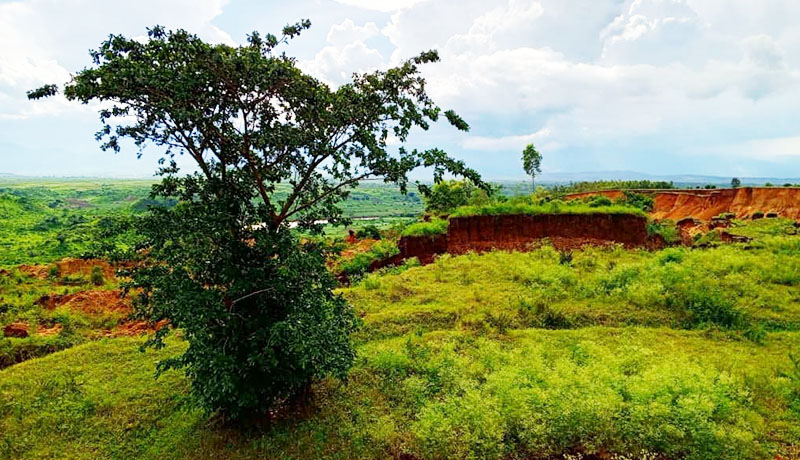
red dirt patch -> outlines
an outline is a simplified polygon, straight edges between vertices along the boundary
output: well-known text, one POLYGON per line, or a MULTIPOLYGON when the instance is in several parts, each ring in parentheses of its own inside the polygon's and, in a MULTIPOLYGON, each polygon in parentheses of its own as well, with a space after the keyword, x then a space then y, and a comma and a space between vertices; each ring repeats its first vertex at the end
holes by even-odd
MULTIPOLYGON (((104 277, 108 279, 114 279, 116 270, 115 267, 110 264, 106 261, 99 259, 82 259, 66 258, 53 264, 59 267, 60 276, 82 275, 87 276, 91 275, 92 269, 96 266, 100 267, 104 277)), ((52 264, 41 264, 39 265, 20 265, 19 270, 24 273, 39 279, 46 279, 49 275, 50 268, 52 264)))
POLYGON ((109 331, 105 331, 103 335, 110 337, 132 336, 136 336, 153 333, 165 327, 169 324, 169 320, 162 320, 155 323, 153 323, 146 321, 133 321, 124 323, 109 331))
POLYGON ((341 260, 349 260, 355 257, 355 255, 369 251, 374 244, 378 242, 378 240, 370 239, 363 239, 357 241, 351 245, 347 248, 341 251, 340 256, 341 260))
POLYGON ((29 324, 22 322, 16 322, 8 325, 3 328, 3 333, 5 337, 9 337, 22 338, 28 337, 29 333, 29 324))
POLYGON ((55 324, 54 326, 50 327, 39 326, 36 331, 36 335, 39 336, 44 337, 58 335, 62 331, 63 327, 61 324, 55 324))
POLYGON ((122 297, 120 290, 88 290, 66 295, 50 294, 43 296, 35 303, 49 310, 61 307, 65 307, 73 311, 79 311, 90 315, 94 315, 111 312, 115 313, 126 314, 133 312, 129 297, 122 297))

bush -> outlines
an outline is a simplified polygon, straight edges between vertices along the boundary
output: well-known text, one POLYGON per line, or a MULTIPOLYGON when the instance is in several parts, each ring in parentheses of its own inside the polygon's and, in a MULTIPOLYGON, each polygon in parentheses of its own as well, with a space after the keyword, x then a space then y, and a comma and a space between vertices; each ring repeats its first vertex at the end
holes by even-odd
POLYGON ((620 199, 617 203, 624 206, 628 206, 636 208, 646 212, 652 212, 654 204, 653 198, 649 196, 629 191, 624 191, 624 198, 620 199))
POLYGON ((611 206, 613 202, 607 197, 599 195, 592 197, 588 202, 589 207, 594 207, 611 206))
POLYGON ((99 266, 94 266, 92 269, 90 279, 92 283, 96 286, 100 286, 104 284, 104 278, 102 270, 99 266))
POLYGON ((448 229, 449 223, 448 221, 443 219, 434 218, 427 222, 419 222, 408 225, 402 232, 402 236, 432 236, 446 234, 448 229))
POLYGON ((666 303, 668 308, 680 309, 686 312, 686 327, 699 327, 714 325, 729 329, 740 328, 745 324, 745 314, 736 306, 735 302, 720 289, 717 284, 713 284, 706 280, 698 281, 692 274, 682 273, 676 276, 675 272, 668 271, 664 279, 666 303))
POLYGON ((450 180, 437 183, 431 188, 426 186, 420 186, 426 206, 425 208, 426 212, 434 214, 447 214, 458 207, 473 204, 485 204, 490 200, 489 193, 477 187, 471 182, 467 180, 450 180))
POLYGON ((381 234, 379 229, 375 225, 369 224, 371 225, 366 225, 358 230, 356 233, 357 238, 362 239, 368 238, 371 239, 377 239, 375 240, 381 239, 381 234))
POLYGON ((399 250, 395 241, 383 240, 374 245, 366 252, 356 254, 353 258, 342 263, 341 272, 346 274, 350 277, 360 276, 367 272, 371 264, 376 261, 386 259, 399 253, 399 250))
POLYGON ((669 220, 656 221, 654 220, 647 223, 647 235, 660 235, 668 243, 674 243, 680 241, 680 232, 674 222, 669 220))

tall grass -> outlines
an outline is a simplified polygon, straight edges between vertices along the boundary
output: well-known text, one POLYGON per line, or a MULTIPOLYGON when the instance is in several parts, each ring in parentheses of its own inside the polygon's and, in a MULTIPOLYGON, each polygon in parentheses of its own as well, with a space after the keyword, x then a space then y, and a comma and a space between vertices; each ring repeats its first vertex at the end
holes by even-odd
POLYGON ((595 207, 581 201, 565 202, 555 200, 546 203, 536 204, 513 202, 500 202, 477 206, 466 206, 458 208, 452 213, 450 217, 461 217, 479 215, 506 215, 521 214, 528 215, 551 214, 628 214, 640 216, 647 216, 642 210, 631 206, 621 205, 615 205, 595 207))

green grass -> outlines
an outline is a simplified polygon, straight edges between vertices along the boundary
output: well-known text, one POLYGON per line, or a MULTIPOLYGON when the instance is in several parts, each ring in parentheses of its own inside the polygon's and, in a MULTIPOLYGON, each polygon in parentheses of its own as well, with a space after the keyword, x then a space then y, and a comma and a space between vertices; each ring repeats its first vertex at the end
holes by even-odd
POLYGON ((417 222, 409 225, 402 231, 402 236, 433 236, 447 233, 449 222, 444 219, 434 218, 427 222, 417 222))
POLYGON ((800 346, 799 333, 773 333, 762 347, 704 332, 659 329, 594 327, 571 331, 519 330, 500 335, 482 335, 459 331, 412 334, 361 344, 360 358, 346 385, 327 380, 315 386, 315 410, 304 418, 274 422, 271 429, 239 432, 221 427, 185 401, 188 384, 182 375, 172 370, 158 380, 153 379, 155 361, 183 350, 183 342, 173 339, 164 351, 140 353, 138 340, 118 339, 91 343, 0 371, 0 458, 53 459, 103 459, 110 458, 175 459, 316 458, 347 459, 391 458, 406 453, 419 458, 478 458, 495 459, 575 451, 660 452, 672 458, 709 459, 766 459, 776 452, 787 453, 800 438, 796 397, 800 385, 787 354, 800 346))
POLYGON ((461 217, 479 215, 504 215, 523 214, 528 215, 551 214, 631 214, 641 216, 647 216, 642 210, 631 206, 617 205, 593 207, 586 203, 577 201, 571 202, 553 201, 541 204, 534 204, 511 202, 501 202, 478 206, 466 206, 457 208, 449 217, 461 217))
MULTIPOLYGON (((356 308, 365 325, 354 336, 359 358, 346 381, 323 380, 314 386, 313 408, 250 430, 236 430, 195 408, 187 398, 189 382, 179 371, 154 379, 156 361, 180 353, 187 345, 176 332, 163 350, 139 352, 142 339, 101 339, 0 370, 0 458, 19 459, 373 459, 396 458, 437 459, 511 459, 564 458, 563 454, 624 454, 618 459, 688 459, 692 460, 798 458, 800 439, 800 237, 786 235, 787 221, 765 220, 735 226, 730 231, 754 237, 752 242, 701 249, 677 247, 660 251, 626 250, 618 246, 577 250, 569 258, 546 244, 528 253, 496 252, 439 257, 433 264, 370 274, 341 292, 356 308)), ((32 300, 50 281, 23 281, 19 290, 16 272, 2 287, 21 291, 32 300)), ((26 299, 13 303, 16 312, 25 312, 26 299)))

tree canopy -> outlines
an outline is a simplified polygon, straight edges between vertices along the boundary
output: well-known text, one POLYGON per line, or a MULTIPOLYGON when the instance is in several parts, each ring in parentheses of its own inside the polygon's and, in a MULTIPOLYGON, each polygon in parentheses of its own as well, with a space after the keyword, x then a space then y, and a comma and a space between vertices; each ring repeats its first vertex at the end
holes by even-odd
MULTIPOLYGON (((393 155, 386 147, 390 135, 404 143, 413 127, 427 129, 442 116, 457 129, 467 131, 469 125, 453 111, 442 111, 428 96, 418 66, 440 60, 436 51, 426 51, 395 68, 355 76, 353 82, 334 89, 298 69, 294 59, 275 49, 311 25, 305 20, 284 28, 282 37, 252 33, 245 46, 212 45, 183 30, 172 32, 160 27, 149 29, 147 42, 112 34, 91 56, 95 66, 79 71, 63 90, 68 99, 83 102, 98 101, 111 103, 99 112, 103 128, 95 135, 106 150, 121 151, 121 138, 131 138, 141 150, 150 144, 163 147, 165 160, 182 153, 192 157, 208 180, 224 180, 230 170, 239 170, 251 177, 261 204, 258 210, 268 226, 277 227, 290 218, 307 224, 317 219, 336 220, 342 215, 334 205, 362 180, 378 178, 399 184, 405 191, 408 172, 420 166, 431 168, 437 182, 449 171, 482 185, 479 174, 437 148, 420 151, 401 148, 393 155), (285 196, 277 195, 275 184, 290 183, 292 192, 285 196)), ((28 93, 32 99, 57 93, 58 86, 48 85, 28 93)))

